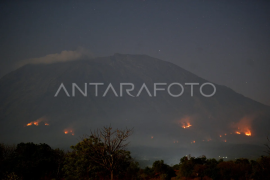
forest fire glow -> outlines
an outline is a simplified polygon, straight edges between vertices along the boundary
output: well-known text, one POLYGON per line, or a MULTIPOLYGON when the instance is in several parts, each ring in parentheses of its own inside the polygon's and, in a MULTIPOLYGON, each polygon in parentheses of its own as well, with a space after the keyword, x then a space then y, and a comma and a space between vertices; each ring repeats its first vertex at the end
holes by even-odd
POLYGON ((189 123, 185 124, 187 125, 182 125, 182 128, 186 129, 184 128, 190 128, 188 127, 193 126, 189 123))
POLYGON ((240 128, 240 132, 238 131, 236 131, 236 134, 240 134, 243 133, 247 136, 251 136, 251 130, 250 132, 249 128, 240 128))
POLYGON ((236 134, 241 134, 241 132, 245 134, 247 136, 251 136, 251 131, 250 130, 246 128, 247 129, 243 129, 243 131, 239 132, 240 131, 236 131, 236 134))
MULTIPOLYGON (((31 123, 26 124, 26 126, 33 126, 31 125, 39 126, 40 123, 44 121, 45 121, 47 120, 43 117, 41 118, 38 119, 38 120, 30 122, 31 123)), ((48 126, 49 124, 46 122, 44 122, 44 125, 48 126)))
POLYGON ((188 116, 186 116, 180 120, 181 126, 181 127, 185 129, 191 127, 192 126, 190 122, 190 117, 188 116))
POLYGON ((38 126, 39 124, 39 122, 38 121, 34 121, 29 123, 28 122, 27 126, 32 126, 33 125, 38 126))
POLYGON ((237 123, 233 125, 233 128, 238 129, 234 132, 237 134, 242 134, 242 133, 246 135, 246 136, 250 136, 252 135, 251 130, 252 120, 254 120, 250 117, 246 116, 244 117, 237 123))
POLYGON ((251 136, 251 132, 248 130, 249 131, 244 134, 247 136, 251 136))
POLYGON ((65 134, 69 134, 74 135, 74 134, 73 130, 69 129, 65 129, 64 132, 65 134))

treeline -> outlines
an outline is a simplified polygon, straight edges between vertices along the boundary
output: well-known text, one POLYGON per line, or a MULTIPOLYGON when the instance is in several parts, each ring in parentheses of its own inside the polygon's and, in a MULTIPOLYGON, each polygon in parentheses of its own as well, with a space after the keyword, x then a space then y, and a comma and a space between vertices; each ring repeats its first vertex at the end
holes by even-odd
MULTIPOLYGON (((72 146, 72 151, 68 152, 58 149, 52 149, 48 144, 21 143, 16 146, 10 146, 3 144, 0 145, 0 179, 3 180, 46 180, 57 179, 61 180, 63 179, 67 180, 100 179, 110 179, 110 172, 107 168, 92 161, 88 156, 94 156, 94 154, 89 154, 89 147, 83 142, 79 142, 76 146, 72 146)), ((137 176, 140 169, 139 164, 132 159, 129 151, 125 151, 125 156, 120 162, 118 159, 118 165, 114 175, 114 179, 137 179, 137 176)))
POLYGON ((129 151, 124 148, 129 144, 125 142, 132 132, 130 129, 121 130, 117 129, 113 131, 111 127, 105 127, 92 132, 90 136, 86 136, 78 143, 74 146, 71 146, 71 151, 66 152, 59 149, 52 149, 48 144, 20 143, 15 146, 0 144, 0 179, 5 180, 99 180, 172 180, 210 179, 217 180, 262 180, 270 179, 270 156, 262 156, 257 161, 245 159, 238 159, 234 161, 227 161, 212 159, 208 159, 204 156, 198 157, 185 156, 181 158, 179 164, 172 166, 165 164, 163 160, 155 161, 151 167, 147 167, 143 169, 139 167, 139 163, 132 158, 129 151))
MULTIPOLYGON (((0 145, 0 179, 17 180, 37 180, 56 179, 63 180, 84 179, 90 180, 98 179, 100 180, 111 179, 110 172, 107 168, 91 161, 87 152, 89 149, 88 144, 83 141, 72 147, 72 151, 68 152, 64 152, 63 150, 53 149, 48 144, 21 143, 16 146, 0 145)), ((178 180, 190 179, 219 180, 247 180, 251 179, 255 180, 270 179, 270 156, 262 156, 257 161, 241 158, 234 161, 227 161, 212 159, 208 159, 204 156, 198 157, 185 156, 180 159, 180 163, 173 166, 166 165, 163 160, 155 161, 152 166, 141 169, 138 163, 131 158, 129 151, 125 151, 125 158, 118 162, 119 164, 115 170, 114 177, 113 179, 134 180, 169 180, 173 179, 178 180)), ((90 138, 86 141, 94 139, 90 138)))
POLYGON ((263 180, 270 179, 270 156, 262 156, 256 160, 249 160, 245 158, 240 158, 233 161, 223 161, 223 159, 215 160, 217 159, 208 159, 204 156, 198 157, 197 158, 189 156, 186 156, 182 158, 181 157, 178 170, 176 173, 177 175, 176 180, 192 179, 217 180, 263 180))

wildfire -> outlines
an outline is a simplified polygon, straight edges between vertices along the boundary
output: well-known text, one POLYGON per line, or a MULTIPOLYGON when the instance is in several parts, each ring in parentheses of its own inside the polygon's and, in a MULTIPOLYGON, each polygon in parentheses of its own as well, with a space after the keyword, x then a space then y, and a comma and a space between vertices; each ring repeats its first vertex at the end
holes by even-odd
POLYGON ((151 136, 151 140, 152 139, 155 137, 151 136))
MULTIPOLYGON (((26 126, 32 126, 33 125, 37 126, 42 122, 47 120, 43 117, 41 118, 38 119, 38 120, 30 122, 31 123, 26 124, 26 126)), ((44 125, 48 126, 49 124, 46 122, 44 122, 44 125)))
POLYGON ((64 132, 65 134, 69 134, 70 133, 71 135, 75 135, 74 134, 73 130, 67 129, 65 129, 64 132))
POLYGON ((191 127, 192 126, 190 122, 190 119, 192 119, 188 116, 186 116, 180 120, 181 126, 181 127, 185 129, 191 127))
POLYGON ((249 130, 246 132, 245 133, 246 136, 251 136, 251 132, 249 130))
POLYGON ((241 134, 242 131, 242 133, 243 133, 247 136, 251 136, 251 131, 247 128, 243 128, 243 130, 242 128, 240 133, 239 131, 234 132, 237 134, 241 134))
POLYGON ((224 140, 224 142, 227 142, 227 140, 224 140))
POLYGON ((233 128, 238 129, 234 132, 237 134, 242 134, 242 133, 246 135, 247 136, 251 136, 252 132, 251 134, 251 131, 252 119, 253 121, 252 117, 244 116, 246 117, 244 117, 237 123, 233 125, 233 128))
POLYGON ((34 121, 29 123, 28 122, 27 126, 32 126, 33 125, 38 126, 39 124, 39 122, 38 121, 34 121))
POLYGON ((195 140, 191 142, 191 143, 195 143, 195 140))
POLYGON ((221 137, 222 137, 222 135, 218 136, 221 137))
POLYGON ((32 121, 31 123, 28 123, 27 126, 31 126, 32 125, 32 121))
POLYGON ((190 128, 188 127, 193 126, 189 123, 185 124, 187 125, 182 125, 182 128, 186 129, 184 128, 190 128))

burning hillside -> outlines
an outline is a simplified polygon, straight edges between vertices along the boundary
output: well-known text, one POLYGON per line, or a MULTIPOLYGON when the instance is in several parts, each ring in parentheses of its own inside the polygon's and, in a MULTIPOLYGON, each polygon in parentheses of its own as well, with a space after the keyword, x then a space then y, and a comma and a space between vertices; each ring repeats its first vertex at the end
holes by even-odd
POLYGON ((179 121, 181 125, 181 127, 185 129, 191 127, 192 126, 190 122, 191 121, 191 117, 190 116, 186 116, 179 121))
POLYGON ((236 128, 235 133, 238 134, 245 134, 246 136, 250 136, 252 135, 251 130, 252 122, 253 118, 247 116, 243 117, 238 123, 233 124, 233 126, 232 126, 235 130, 236 128))
POLYGON ((47 126, 50 124, 46 121, 48 120, 44 117, 42 117, 40 118, 35 121, 30 122, 25 125, 28 126, 32 126, 33 125, 38 126, 42 123, 40 122, 44 122, 42 124, 46 126, 47 126))
POLYGON ((69 134, 74 135, 74 130, 70 129, 65 129, 64 132, 65 134, 69 134))

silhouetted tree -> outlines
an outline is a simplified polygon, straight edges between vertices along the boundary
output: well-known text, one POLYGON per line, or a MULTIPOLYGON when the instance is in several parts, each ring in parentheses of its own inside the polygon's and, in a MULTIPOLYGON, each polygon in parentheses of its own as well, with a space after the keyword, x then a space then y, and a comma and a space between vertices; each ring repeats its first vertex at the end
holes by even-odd
POLYGON ((106 169, 110 174, 110 179, 113 180, 116 173, 118 175, 125 172, 132 162, 130 152, 123 149, 129 144, 125 142, 132 132, 132 129, 118 130, 120 129, 112 130, 111 126, 107 127, 104 127, 95 131, 91 131, 90 136, 85 136, 76 146, 72 146, 73 151, 67 155, 67 165, 65 165, 66 175, 72 174, 73 170, 71 172, 69 169, 75 169, 77 175, 81 177, 85 177, 91 175, 99 176, 97 172, 104 172, 106 169), (74 163, 78 166, 72 168, 71 164, 74 163))
POLYGON ((131 160, 129 165, 126 169, 124 174, 123 172, 122 175, 120 173, 120 179, 124 179, 133 180, 139 179, 139 172, 140 170, 139 163, 133 160, 131 160))
POLYGON ((255 179, 257 178, 258 179, 270 179, 270 157, 268 156, 269 157, 264 156, 260 156, 262 157, 257 160, 257 167, 255 170, 254 167, 253 166, 253 171, 254 169, 256 174, 257 175, 255 179))
POLYGON ((64 165, 63 170, 65 174, 65 177, 69 179, 97 179, 100 172, 104 172, 106 170, 103 168, 98 164, 92 161, 90 157, 95 155, 93 149, 92 151, 92 146, 103 146, 102 144, 97 141, 99 140, 92 137, 90 137, 84 139, 80 142, 74 146, 71 146, 72 151, 67 153, 65 157, 64 165))
POLYGON ((43 177, 52 178, 56 178, 59 173, 60 176, 60 172, 56 171, 58 170, 59 163, 58 165, 58 159, 60 158, 61 154, 57 154, 49 145, 45 144, 24 143, 20 143, 9 156, 6 160, 5 162, 5 166, 8 173, 8 176, 18 176, 23 179, 30 179, 28 180, 35 179, 39 179, 43 177))
POLYGON ((206 167, 205 172, 204 172, 206 176, 211 178, 214 179, 220 179, 220 175, 219 170, 217 167, 218 162, 217 160, 213 158, 214 159, 207 159, 206 162, 206 167))
POLYGON ((193 173, 193 171, 195 164, 193 164, 193 162, 189 160, 187 156, 185 156, 181 158, 180 161, 180 166, 178 176, 181 177, 191 177, 193 173))
MULTIPOLYGON (((266 152, 270 157, 270 145, 269 144, 265 144, 266 148, 267 148, 266 152)), ((270 143, 269 136, 267 136, 268 143, 270 143)))
POLYGON ((163 160, 159 160, 161 161, 155 161, 152 166, 152 170, 153 170, 156 176, 157 174, 160 178, 161 179, 168 180, 166 179, 170 180, 171 178, 176 176, 175 172, 172 167, 168 166, 170 165, 165 164, 163 160))
MULTIPOLYGON (((0 144, 0 179, 4 179, 4 177, 9 170, 10 165, 11 167, 10 163, 9 159, 10 159, 12 154, 14 153, 16 146, 14 145, 8 145, 1 143, 0 144)), ((14 171, 12 174, 15 176, 15 175, 14 171)))

